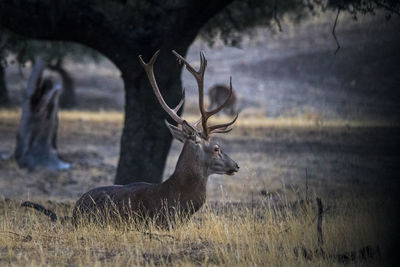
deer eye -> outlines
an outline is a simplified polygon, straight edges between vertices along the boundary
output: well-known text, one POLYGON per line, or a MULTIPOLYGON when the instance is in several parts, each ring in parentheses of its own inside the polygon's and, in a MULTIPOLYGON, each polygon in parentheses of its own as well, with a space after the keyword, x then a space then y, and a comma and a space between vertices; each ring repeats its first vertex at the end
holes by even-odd
POLYGON ((219 145, 215 145, 214 148, 214 152, 219 152, 220 150, 220 149, 219 145))

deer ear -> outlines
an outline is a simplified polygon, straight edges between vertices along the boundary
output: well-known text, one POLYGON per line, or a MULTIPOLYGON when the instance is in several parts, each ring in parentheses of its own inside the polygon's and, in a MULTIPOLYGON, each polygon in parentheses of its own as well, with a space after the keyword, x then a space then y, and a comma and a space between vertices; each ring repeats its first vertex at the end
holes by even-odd
POLYGON ((184 136, 188 139, 196 140, 197 132, 193 127, 184 120, 182 124, 182 129, 184 136))
POLYGON ((182 130, 175 126, 169 123, 165 120, 165 123, 174 138, 183 143, 184 143, 186 139, 182 130))

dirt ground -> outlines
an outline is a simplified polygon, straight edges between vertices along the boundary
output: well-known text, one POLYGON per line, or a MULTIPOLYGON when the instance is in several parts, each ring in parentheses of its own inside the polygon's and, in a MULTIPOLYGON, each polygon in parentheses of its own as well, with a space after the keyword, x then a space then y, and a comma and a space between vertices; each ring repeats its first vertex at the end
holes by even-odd
MULTIPOLYGON (((240 173, 234 176, 212 176, 209 181, 208 198, 212 201, 249 201, 252 193, 259 197, 262 190, 273 192, 287 187, 305 189, 306 173, 310 189, 328 193, 336 192, 344 187, 349 187, 353 190, 360 191, 377 187, 392 187, 397 184, 400 172, 399 155, 400 128, 392 126, 351 126, 347 125, 325 126, 284 126, 280 120, 271 126, 246 126, 239 120, 237 128, 229 135, 216 137, 223 149, 227 153, 241 165, 240 173)), ((23 199, 34 198, 67 199, 74 200, 86 191, 94 187, 113 183, 118 157, 119 149, 118 145, 122 126, 122 116, 117 113, 112 114, 104 119, 105 115, 86 112, 71 113, 65 112, 61 114, 59 141, 59 151, 62 158, 74 165, 71 170, 59 172, 44 171, 29 172, 19 169, 13 159, 2 161, 0 167, 0 193, 3 197, 23 199)), ((18 113, 12 113, 7 119, 3 117, 0 124, 2 151, 12 151, 14 147, 15 134, 18 124, 18 113)), ((164 175, 166 177, 172 173, 182 145, 174 141, 164 175)))

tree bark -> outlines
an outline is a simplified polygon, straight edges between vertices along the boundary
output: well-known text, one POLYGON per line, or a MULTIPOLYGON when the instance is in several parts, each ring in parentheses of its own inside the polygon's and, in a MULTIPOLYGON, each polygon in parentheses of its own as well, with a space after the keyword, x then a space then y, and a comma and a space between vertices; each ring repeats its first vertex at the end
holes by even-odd
POLYGON ((16 160, 21 168, 25 168, 32 170, 39 168, 44 168, 52 170, 68 169, 70 165, 60 160, 57 154, 58 104, 61 86, 53 86, 53 83, 47 79, 42 80, 42 75, 45 65, 42 61, 38 59, 35 64, 29 79, 22 108, 22 113, 17 138, 17 142, 14 155, 16 160))
MULTIPOLYGON (((154 94, 144 70, 141 70, 137 73, 127 71, 123 73, 126 95, 124 127, 120 145, 120 157, 115 182, 115 184, 126 184, 134 182, 144 181, 152 183, 161 183, 166 160, 172 141, 172 137, 165 124, 165 120, 169 118, 158 102, 154 94)), ((155 70, 158 84, 166 102, 172 107, 175 107, 179 102, 181 98, 181 80, 180 78, 182 69, 170 56, 168 60, 163 60, 160 55, 159 61, 155 65, 155 70), (168 73, 168 75, 160 75, 164 73, 168 73)))
POLYGON ((62 81, 62 91, 60 96, 59 105, 62 108, 69 109, 74 107, 77 105, 77 101, 75 91, 75 85, 73 80, 70 74, 63 68, 61 63, 58 63, 54 65, 48 65, 48 68, 53 71, 57 72, 60 76, 62 81))
POLYGON ((6 106, 10 104, 10 101, 6 84, 5 77, 5 69, 1 63, 0 64, 0 106, 6 106))

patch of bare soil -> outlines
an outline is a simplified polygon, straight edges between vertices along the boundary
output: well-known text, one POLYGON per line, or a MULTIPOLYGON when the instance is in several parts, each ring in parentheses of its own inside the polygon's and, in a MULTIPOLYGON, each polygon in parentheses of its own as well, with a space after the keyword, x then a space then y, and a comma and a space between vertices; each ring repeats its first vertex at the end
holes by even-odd
MULTIPOLYGON (((95 123, 88 121, 79 120, 75 121, 65 121, 61 120, 59 132, 59 147, 60 157, 64 160, 73 164, 73 168, 69 171, 59 171, 61 172, 40 170, 33 172, 19 169, 13 158, 7 160, 3 160, 0 164, 0 185, 1 195, 5 197, 16 198, 42 196, 59 199, 70 198, 75 199, 90 188, 101 185, 112 183, 115 173, 117 159, 119 150, 118 146, 121 127, 121 122, 117 123, 110 122, 106 123, 100 122, 95 123)), ((13 153, 15 142, 15 135, 17 127, 17 122, 13 121, 5 124, 0 123, 1 130, 0 141, 2 145, 1 150, 13 153), (14 127, 9 127, 11 123, 14 127)))

